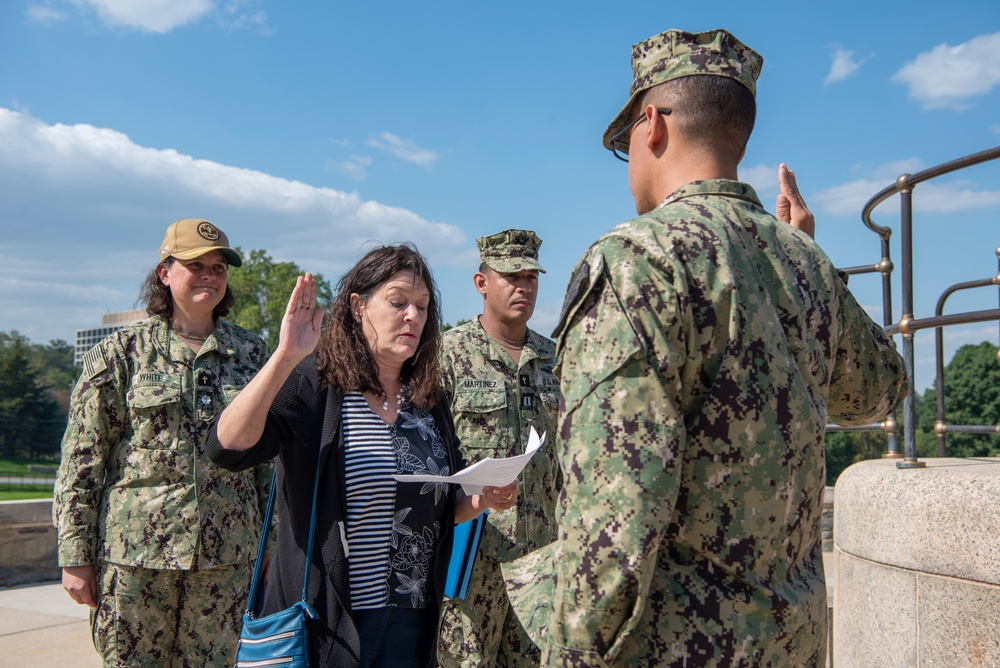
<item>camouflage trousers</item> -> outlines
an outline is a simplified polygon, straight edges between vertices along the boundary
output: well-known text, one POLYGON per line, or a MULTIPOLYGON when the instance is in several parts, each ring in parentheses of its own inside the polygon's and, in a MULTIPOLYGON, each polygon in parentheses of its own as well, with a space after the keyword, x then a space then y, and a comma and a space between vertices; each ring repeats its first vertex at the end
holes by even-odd
POLYGON ((499 562, 479 554, 474 567, 465 599, 446 599, 444 603, 438 650, 440 668, 483 668, 534 667, 540 665, 540 652, 527 635, 509 604, 499 562))
POLYGON ((106 668, 143 667, 172 667, 233 666, 251 573, 251 563, 200 570, 156 570, 105 563, 98 566, 99 603, 91 618, 94 644, 106 668))

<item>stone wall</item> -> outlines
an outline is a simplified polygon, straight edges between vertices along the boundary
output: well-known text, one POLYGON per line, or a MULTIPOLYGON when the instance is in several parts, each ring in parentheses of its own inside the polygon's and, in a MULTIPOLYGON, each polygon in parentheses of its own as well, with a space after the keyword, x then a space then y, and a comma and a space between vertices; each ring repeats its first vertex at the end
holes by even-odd
POLYGON ((971 667, 1000 666, 1000 512, 996 509, 1000 494, 1000 458, 966 459, 925 459, 926 469, 897 469, 895 460, 872 460, 853 465, 837 479, 834 557, 835 601, 833 627, 833 653, 838 666, 876 666, 888 668, 926 666, 971 667))
POLYGON ((833 534, 834 524, 834 513, 835 487, 825 487, 824 495, 821 525, 822 529, 822 548, 823 552, 832 552, 834 544, 833 534))
POLYGON ((60 579, 61 573, 57 564, 56 533, 51 521, 52 499, 10 501, 0 502, 0 587, 5 587, 60 579))

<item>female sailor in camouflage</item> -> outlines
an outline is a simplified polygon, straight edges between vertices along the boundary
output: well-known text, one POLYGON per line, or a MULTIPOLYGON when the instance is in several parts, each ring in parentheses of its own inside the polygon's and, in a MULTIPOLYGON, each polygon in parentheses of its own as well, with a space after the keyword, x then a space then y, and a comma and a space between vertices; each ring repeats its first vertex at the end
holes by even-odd
POLYGON ((73 394, 55 493, 54 513, 64 587, 75 601, 91 606, 95 645, 106 666, 225 666, 233 659, 270 476, 267 464, 238 474, 211 465, 204 450, 205 437, 214 419, 264 364, 268 356, 267 345, 257 336, 220 318, 233 306, 227 268, 243 264, 223 232, 206 220, 184 219, 171 224, 159 249, 159 263, 146 278, 141 292, 150 318, 125 327, 108 336, 85 356, 83 372, 73 394))

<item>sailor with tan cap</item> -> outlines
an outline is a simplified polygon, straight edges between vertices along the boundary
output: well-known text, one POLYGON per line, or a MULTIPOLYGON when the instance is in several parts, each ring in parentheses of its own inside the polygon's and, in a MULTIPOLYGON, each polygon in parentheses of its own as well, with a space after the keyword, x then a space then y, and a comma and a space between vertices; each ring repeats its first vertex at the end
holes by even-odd
POLYGON ((211 465, 203 446, 213 420, 263 365, 270 353, 259 336, 221 319, 235 303, 228 282, 228 267, 243 264, 224 232, 206 219, 182 219, 170 224, 157 251, 158 262, 142 284, 141 296, 150 317, 114 332, 85 355, 82 375, 73 393, 54 497, 54 521, 58 531, 58 553, 64 588, 74 600, 94 608, 94 644, 107 666, 232 665, 270 481, 270 466, 233 474, 211 465))
POLYGON ((229 246, 228 238, 225 233, 209 221, 201 219, 182 219, 176 221, 167 228, 160 250, 160 261, 163 262, 170 257, 181 260, 191 260, 211 251, 218 251, 222 253, 230 266, 237 267, 242 266, 242 257, 229 246))

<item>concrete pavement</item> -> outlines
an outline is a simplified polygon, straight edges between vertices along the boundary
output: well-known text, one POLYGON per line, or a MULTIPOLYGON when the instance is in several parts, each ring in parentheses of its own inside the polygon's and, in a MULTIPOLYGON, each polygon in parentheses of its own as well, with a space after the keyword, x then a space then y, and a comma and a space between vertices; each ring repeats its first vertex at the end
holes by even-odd
POLYGON ((70 666, 81 668, 100 668, 101 662, 92 645, 89 620, 89 608, 73 603, 59 582, 3 589, 0 589, 0 665, 16 668, 63 668, 70 666))
MULTIPOLYGON (((92 645, 89 621, 89 608, 74 603, 57 582, 0 589, 0 665, 15 668, 63 668, 70 666, 77 668, 101 668, 101 662, 92 645)), ((823 553, 831 607, 836 574, 832 553, 823 553)))

